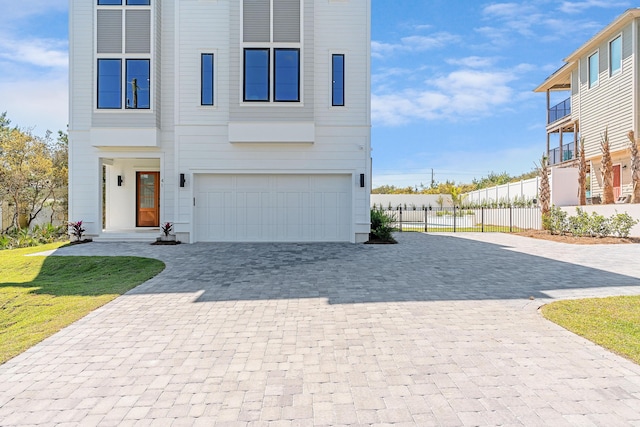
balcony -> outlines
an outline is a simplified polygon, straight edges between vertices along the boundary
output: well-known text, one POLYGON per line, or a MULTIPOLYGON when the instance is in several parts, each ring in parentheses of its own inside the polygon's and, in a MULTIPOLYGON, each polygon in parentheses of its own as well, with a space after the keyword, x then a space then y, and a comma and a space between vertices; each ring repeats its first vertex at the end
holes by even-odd
POLYGON ((571 113, 571 98, 567 98, 567 99, 556 105, 550 108, 548 112, 548 125, 570 115, 571 113))
POLYGON ((571 143, 563 145, 562 147, 558 147, 549 151, 549 165, 553 165, 565 162, 571 160, 575 159, 575 145, 572 141, 571 143))

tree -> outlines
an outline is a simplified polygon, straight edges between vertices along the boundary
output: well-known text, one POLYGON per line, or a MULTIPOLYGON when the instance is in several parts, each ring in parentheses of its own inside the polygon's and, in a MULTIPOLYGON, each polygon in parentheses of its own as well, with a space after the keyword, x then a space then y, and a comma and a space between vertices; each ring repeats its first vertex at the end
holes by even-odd
POLYGON ((5 112, 0 117, 0 200, 6 200, 13 208, 13 217, 10 227, 29 226, 46 205, 55 199, 57 189, 61 186, 66 187, 67 178, 66 161, 66 150, 52 143, 49 132, 45 138, 36 137, 30 131, 11 126, 5 112))
POLYGON ((629 131, 628 135, 629 141, 629 148, 631 159, 631 166, 630 164, 633 189, 631 203, 640 203, 640 155, 637 142, 634 135, 634 131, 629 131))
POLYGON ((538 169, 540 180, 539 196, 542 216, 545 217, 549 215, 550 209, 550 199, 551 194, 550 189, 548 159, 545 155, 541 159, 538 169))
POLYGON ((579 188, 579 203, 581 206, 586 205, 586 182, 587 168, 585 150, 584 138, 581 138, 579 148, 579 176, 578 180, 579 188))
POLYGON ((606 128, 601 141, 602 157, 602 161, 600 169, 603 186, 603 204, 613 204, 615 201, 613 187, 613 167, 612 158, 611 158, 609 141, 607 128, 606 128))

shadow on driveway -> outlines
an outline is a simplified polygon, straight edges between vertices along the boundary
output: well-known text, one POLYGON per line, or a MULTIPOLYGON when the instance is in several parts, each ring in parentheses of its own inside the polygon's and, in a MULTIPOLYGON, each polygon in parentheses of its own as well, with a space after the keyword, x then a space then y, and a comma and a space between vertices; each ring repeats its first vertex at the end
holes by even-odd
MULTIPOLYGON (((480 300, 546 298, 545 291, 595 288, 640 286, 639 278, 512 251, 500 245, 448 236, 406 233, 399 235, 400 245, 358 245, 334 243, 297 244, 293 243, 204 243, 174 246, 145 246, 144 256, 160 258, 168 265, 164 272, 133 290, 129 294, 202 292, 197 302, 218 301, 323 298, 332 304, 405 301, 480 300)), ((87 247, 87 251, 116 255, 142 255, 140 244, 94 243, 87 247)), ((63 248, 56 255, 81 255, 63 248)))

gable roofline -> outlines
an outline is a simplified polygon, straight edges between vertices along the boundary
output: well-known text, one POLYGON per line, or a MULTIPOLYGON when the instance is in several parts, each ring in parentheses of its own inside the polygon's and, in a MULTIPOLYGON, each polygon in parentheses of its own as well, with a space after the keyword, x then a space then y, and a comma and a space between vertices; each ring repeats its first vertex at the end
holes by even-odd
POLYGON ((634 19, 640 17, 640 8, 632 8, 627 10, 608 25, 590 39, 566 58, 564 61, 570 63, 578 60, 612 35, 621 30, 626 25, 634 19))
POLYGON ((626 25, 633 20, 640 17, 640 8, 629 8, 585 43, 564 59, 565 64, 550 76, 540 85, 533 92, 544 92, 548 90, 567 90, 570 86, 570 74, 577 66, 579 59, 593 50, 604 41, 620 30, 626 25))

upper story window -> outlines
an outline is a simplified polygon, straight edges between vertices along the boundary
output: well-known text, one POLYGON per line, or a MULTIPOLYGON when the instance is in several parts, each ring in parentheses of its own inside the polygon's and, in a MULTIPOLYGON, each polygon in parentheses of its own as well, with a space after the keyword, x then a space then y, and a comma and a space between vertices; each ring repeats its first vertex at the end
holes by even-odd
POLYGON ((345 106, 345 91, 344 93, 345 85, 345 61, 344 54, 332 54, 332 106, 345 106))
POLYGON ((242 0, 243 98, 243 102, 301 102, 301 53, 302 49, 301 24, 301 0, 242 0))
POLYGON ((214 106, 214 53, 203 53, 201 56, 201 105, 206 106, 214 106))
POLYGON ((598 85, 599 77, 599 53, 597 52, 588 57, 588 63, 589 89, 598 85))
POLYGON ((150 0, 98 0, 98 7, 96 13, 96 22, 97 96, 96 105, 98 109, 149 109, 151 105, 151 49, 152 37, 150 0), (119 7, 101 7, 103 6, 121 6, 119 7))
MULTIPOLYGON (((123 5, 123 0, 98 0, 98 5, 123 5)), ((126 0, 125 5, 150 5, 150 0, 126 0)))
POLYGON ((613 40, 609 43, 609 64, 610 76, 616 74, 621 71, 622 67, 622 36, 618 36, 613 40))

